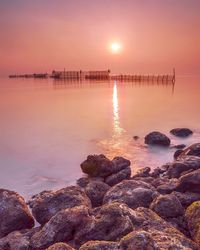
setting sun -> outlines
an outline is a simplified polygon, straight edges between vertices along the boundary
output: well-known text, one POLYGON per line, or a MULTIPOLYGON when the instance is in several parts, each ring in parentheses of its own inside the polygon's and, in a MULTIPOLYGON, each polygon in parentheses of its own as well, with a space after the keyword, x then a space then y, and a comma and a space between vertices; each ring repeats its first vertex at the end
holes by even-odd
POLYGON ((115 54, 120 52, 121 48, 121 44, 117 42, 113 42, 110 47, 111 47, 111 48, 112 53, 116 53, 115 54))

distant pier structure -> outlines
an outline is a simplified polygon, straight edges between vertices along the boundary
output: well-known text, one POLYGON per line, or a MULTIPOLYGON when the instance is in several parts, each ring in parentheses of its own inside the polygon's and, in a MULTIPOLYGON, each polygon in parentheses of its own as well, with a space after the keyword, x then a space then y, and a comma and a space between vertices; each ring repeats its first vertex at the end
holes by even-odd
POLYGON ((58 80, 82 80, 97 80, 95 81, 102 80, 104 81, 113 80, 121 82, 152 82, 175 83, 176 76, 175 71, 175 69, 173 69, 173 73, 171 74, 155 75, 150 75, 128 74, 115 74, 117 75, 111 74, 110 70, 85 71, 80 70, 78 71, 69 71, 64 69, 63 71, 57 71, 53 70, 51 74, 44 73, 36 74, 12 75, 8 76, 11 78, 23 77, 28 78, 46 78, 50 77, 55 79, 58 80))

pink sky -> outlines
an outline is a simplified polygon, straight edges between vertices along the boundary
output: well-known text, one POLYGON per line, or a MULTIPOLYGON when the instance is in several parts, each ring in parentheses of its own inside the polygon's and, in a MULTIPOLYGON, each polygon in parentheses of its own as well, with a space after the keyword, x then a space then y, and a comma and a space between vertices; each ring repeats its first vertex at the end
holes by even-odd
POLYGON ((36 0, 32 1, 22 0, 0 0, 0 74, 35 72, 48 72, 54 69, 61 69, 65 68, 70 70, 77 69, 111 69, 112 72, 137 73, 155 73, 170 72, 174 66, 179 74, 199 74, 200 64, 200 0, 103 0, 99 1, 91 0, 36 0), (107 49, 112 41, 119 41, 123 47, 121 53, 114 55, 107 49))

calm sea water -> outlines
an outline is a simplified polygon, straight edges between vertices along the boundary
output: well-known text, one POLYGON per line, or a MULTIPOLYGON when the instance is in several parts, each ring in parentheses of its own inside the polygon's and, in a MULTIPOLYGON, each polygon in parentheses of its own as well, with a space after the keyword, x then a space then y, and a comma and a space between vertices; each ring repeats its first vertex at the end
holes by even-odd
POLYGON ((153 168, 173 160, 174 149, 151 148, 144 146, 144 136, 149 132, 156 130, 166 133, 172 139, 172 145, 183 143, 188 145, 194 142, 200 142, 200 78, 185 77, 176 79, 175 87, 171 84, 151 84, 104 82, 79 83, 75 82, 56 82, 51 79, 44 80, 24 79, 14 79, 0 78, 0 85, 0 187, 16 190, 26 197, 46 189, 58 188, 74 183, 77 178, 81 177, 80 164, 88 154, 102 153, 111 158, 115 156, 123 156, 131 160, 133 172, 142 167, 149 166, 153 168), (194 130, 195 134, 187 139, 178 139, 170 135, 169 130, 175 127, 188 127, 194 130), (136 135, 140 137, 136 142, 132 137, 136 135))

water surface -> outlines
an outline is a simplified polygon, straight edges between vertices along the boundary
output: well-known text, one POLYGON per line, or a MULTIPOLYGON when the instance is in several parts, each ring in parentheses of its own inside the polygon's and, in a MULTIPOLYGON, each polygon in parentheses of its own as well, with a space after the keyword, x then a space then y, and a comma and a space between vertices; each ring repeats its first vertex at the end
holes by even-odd
POLYGON ((123 156, 131 160, 133 171, 141 167, 149 166, 153 168, 173 160, 174 149, 151 148, 144 146, 144 136, 149 132, 156 130, 166 133, 172 139, 172 145, 182 143, 189 144, 200 141, 200 131, 199 127, 200 121, 199 109, 200 101, 200 78, 183 77, 177 79, 175 85, 169 84, 102 82, 89 82, 85 83, 56 81, 49 79, 14 79, 0 78, 0 166, 1 170, 0 181, 0 187, 16 190, 27 197, 45 189, 59 188, 74 183, 81 175, 80 164, 88 154, 103 153, 108 157, 123 156), (175 127, 188 127, 194 130, 194 135, 186 139, 178 139, 170 135, 169 130, 175 127), (140 136, 139 140, 132 139, 135 135, 140 136))

